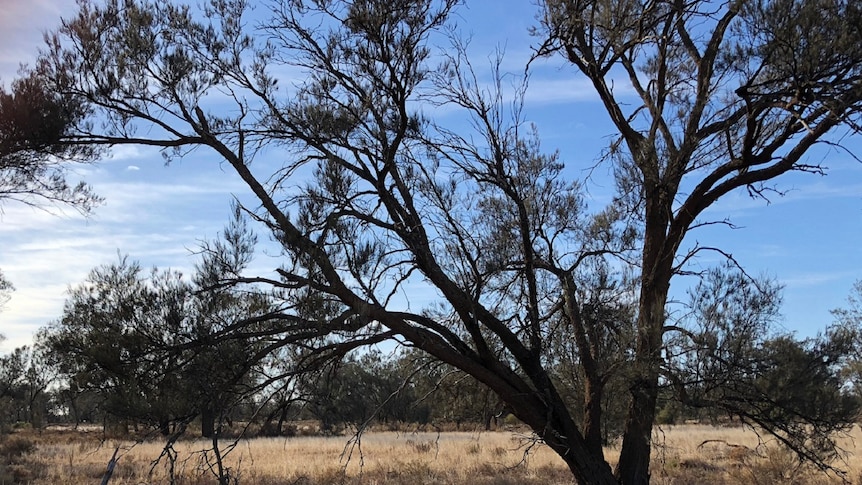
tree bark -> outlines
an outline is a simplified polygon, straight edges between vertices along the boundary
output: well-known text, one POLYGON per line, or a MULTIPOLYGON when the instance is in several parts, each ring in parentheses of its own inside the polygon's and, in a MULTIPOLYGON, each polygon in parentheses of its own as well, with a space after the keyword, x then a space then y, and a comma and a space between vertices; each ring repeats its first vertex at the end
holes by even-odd
POLYGON ((657 402, 666 301, 673 272, 672 267, 675 245, 668 240, 667 233, 669 222, 671 196, 660 179, 656 156, 652 153, 647 162, 639 164, 644 167, 645 189, 647 200, 645 216, 645 228, 637 327, 638 331, 634 367, 635 374, 630 386, 631 399, 627 415, 619 461, 615 471, 620 483, 627 485, 648 485, 650 480, 651 440, 657 402))
POLYGON ((574 476, 577 483, 585 485, 619 485, 620 482, 617 480, 609 464, 602 458, 596 457, 589 453, 577 452, 574 451, 568 441, 572 437, 565 437, 555 436, 553 437, 545 437, 544 442, 561 456, 574 476))
POLYGON ((201 410, 201 433, 202 437, 209 438, 213 437, 215 430, 215 413, 211 403, 206 403, 201 410))

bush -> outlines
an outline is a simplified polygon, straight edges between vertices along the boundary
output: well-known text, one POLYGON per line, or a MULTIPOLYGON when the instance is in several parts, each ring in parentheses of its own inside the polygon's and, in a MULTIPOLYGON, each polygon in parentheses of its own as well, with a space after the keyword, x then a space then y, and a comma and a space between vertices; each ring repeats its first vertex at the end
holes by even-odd
POLYGON ((18 460, 24 455, 29 453, 35 450, 35 444, 30 440, 24 437, 16 436, 9 436, 0 443, 0 455, 3 459, 4 464, 10 464, 18 460))
POLYGON ((38 474, 38 469, 23 463, 23 458, 28 454, 33 452, 36 448, 35 444, 30 440, 24 437, 11 435, 13 436, 0 437, 0 469, 0 483, 27 483, 33 480, 38 474))

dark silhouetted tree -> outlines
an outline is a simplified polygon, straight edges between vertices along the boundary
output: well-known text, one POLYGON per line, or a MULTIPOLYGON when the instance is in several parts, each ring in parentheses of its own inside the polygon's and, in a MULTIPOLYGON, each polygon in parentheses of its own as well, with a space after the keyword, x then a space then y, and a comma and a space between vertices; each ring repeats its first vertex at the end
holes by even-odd
POLYGON ((93 145, 65 143, 66 138, 74 133, 77 125, 83 122, 90 111, 80 99, 66 97, 61 93, 49 89, 45 82, 31 72, 13 82, 9 93, 0 85, 0 207, 11 200, 38 207, 56 204, 68 205, 86 214, 101 200, 84 182, 71 185, 67 182, 69 164, 91 161, 99 151, 93 145))
POLYGON ((49 356, 44 347, 37 343, 36 345, 18 347, 8 354, 0 357, 0 428, 20 422, 29 424, 35 429, 42 428, 45 424, 49 403, 49 386, 55 379, 56 375, 53 368, 48 361, 49 356))
POLYGON ((628 415, 615 480, 631 484, 648 482, 652 430, 659 391, 668 293, 672 277, 703 247, 685 246, 687 234, 711 220, 703 218, 706 210, 731 191, 743 189, 756 196, 767 196, 776 177, 791 171, 823 172, 821 166, 807 162, 805 155, 817 144, 830 142, 829 134, 841 131, 859 132, 862 68, 862 9, 856 1, 749 0, 673 2, 618 0, 545 0, 540 34, 545 40, 540 55, 561 54, 589 80, 620 135, 607 153, 618 179, 619 201, 641 228, 640 286, 634 371, 628 415), (634 96, 620 95, 620 81, 632 88, 634 96))

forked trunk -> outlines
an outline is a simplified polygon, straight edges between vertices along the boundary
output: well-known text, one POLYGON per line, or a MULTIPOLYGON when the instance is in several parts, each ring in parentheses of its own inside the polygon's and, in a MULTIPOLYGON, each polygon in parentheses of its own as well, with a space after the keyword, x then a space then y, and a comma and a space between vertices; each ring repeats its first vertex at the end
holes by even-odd
POLYGON ((567 442, 563 439, 545 438, 545 443, 561 456, 566 463, 579 484, 586 485, 619 485, 618 481, 615 477, 611 468, 605 460, 590 453, 577 454, 567 442))

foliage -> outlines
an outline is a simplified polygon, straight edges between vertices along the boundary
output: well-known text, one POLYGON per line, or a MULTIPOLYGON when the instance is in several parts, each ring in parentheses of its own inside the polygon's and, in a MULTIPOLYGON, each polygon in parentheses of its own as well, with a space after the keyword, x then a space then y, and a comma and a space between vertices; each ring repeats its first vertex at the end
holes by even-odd
POLYGON ((0 357, 0 431, 8 430, 14 424, 25 423, 34 428, 41 428, 45 423, 49 406, 49 385, 55 381, 54 370, 50 364, 47 349, 37 343, 34 347, 25 346, 14 349, 11 353, 0 357))
POLYGON ((843 340, 851 349, 842 362, 841 371, 841 376, 848 391, 852 392, 858 401, 862 402, 862 280, 856 280, 847 299, 847 307, 835 309, 832 312, 835 322, 828 332, 829 337, 834 340, 843 340))
POLYGON ((90 110, 79 99, 66 97, 60 93, 49 90, 43 80, 31 72, 13 81, 9 93, 0 85, 0 205, 12 200, 36 207, 42 202, 67 204, 87 214, 102 200, 83 182, 71 186, 67 181, 67 169, 71 162, 85 162, 93 158, 99 151, 96 147, 80 144, 65 144, 64 139, 73 132, 76 125, 83 122, 90 110))
POLYGON ((544 2, 541 55, 560 54, 588 78, 620 135, 607 152, 617 178, 619 204, 643 231, 636 345, 632 381, 632 393, 616 476, 623 483, 647 483, 650 440, 660 389, 667 297, 672 277, 705 247, 683 245, 688 234, 699 226, 728 222, 703 219, 704 211, 731 191, 744 188, 753 196, 766 197, 773 189, 772 180, 789 171, 822 172, 822 167, 805 162, 804 154, 834 130, 858 131, 862 98, 859 90, 862 67, 862 50, 857 42, 860 14, 859 6, 843 1, 803 2, 799 0, 707 2, 670 3, 666 2, 550 0, 544 2), (620 74, 626 77, 638 101, 623 103, 613 87, 620 74), (830 51, 832 38, 839 40, 840 54, 824 58, 820 53, 830 51))
POLYGON ((70 380, 70 388, 77 390, 96 390, 100 396, 103 411, 120 418, 131 418, 155 425, 169 419, 168 413, 178 413, 180 417, 192 412, 184 402, 189 392, 172 387, 172 381, 178 378, 178 361, 157 352, 163 338, 180 338, 189 288, 176 273, 154 271, 147 277, 139 265, 123 257, 118 263, 94 269, 83 284, 71 290, 62 318, 49 329, 48 344, 57 355, 61 370, 70 380))
POLYGON ((374 422, 391 423, 425 423, 428 419, 428 406, 416 405, 419 399, 416 395, 410 381, 405 381, 398 371, 398 361, 390 359, 384 360, 378 352, 370 352, 358 357, 350 357, 316 375, 306 375, 305 379, 307 383, 301 391, 311 414, 321 422, 321 429, 325 434, 335 430, 337 426, 350 425, 357 429, 365 428, 374 422))
MULTIPOLYGON (((83 1, 78 15, 48 36, 49 45, 32 72, 48 91, 92 111, 103 123, 76 122, 61 139, 70 146, 143 144, 161 147, 168 158, 205 147, 233 168, 255 196, 255 208, 245 208, 281 246, 284 258, 274 278, 233 275, 225 287, 266 286, 279 295, 279 329, 262 334, 273 338, 270 370, 284 375, 389 339, 418 349, 486 385, 566 463, 579 483, 648 483, 653 427, 663 386, 674 379, 665 370, 711 372, 721 360, 691 363, 704 341, 710 358, 744 350, 758 363, 786 363, 834 385, 831 368, 805 365, 833 355, 831 343, 777 341, 747 347, 728 332, 758 328, 771 306, 729 308, 699 333, 667 322, 670 283, 704 248, 686 238, 697 227, 716 223, 703 217, 708 207, 735 190, 767 197, 775 178, 789 171, 823 172, 804 160, 809 149, 841 129, 858 130, 862 49, 857 41, 861 11, 856 3, 828 0, 641 2, 629 0, 547 0, 541 5, 538 56, 562 55, 590 81, 619 134, 606 155, 617 182, 617 194, 607 207, 588 207, 581 182, 570 180, 559 154, 545 152, 522 110, 526 84, 517 87, 513 101, 503 94, 499 58, 492 67, 494 82, 484 86, 450 27, 455 0, 275 1, 259 26, 249 21, 246 1, 213 1, 199 10, 164 2, 113 0, 101 5, 83 1), (616 471, 605 460, 602 445, 611 422, 621 422, 622 443, 616 471), (250 166, 276 149, 284 156, 269 174, 250 166), (457 111, 469 128, 446 126, 437 108, 457 111), (635 96, 623 100, 613 88, 621 73, 635 96), (682 345, 682 361, 666 363, 670 344, 682 345), (426 306, 415 296, 420 292, 435 301, 426 306)), ((777 392, 784 376, 761 371, 736 391, 777 392)), ((776 410, 738 406, 739 414, 785 420, 784 404, 776 410)), ((106 363, 124 366, 124 353, 108 345, 106 363)), ((809 459, 821 456, 794 438, 785 441, 809 459)), ((824 416, 836 430, 846 425, 840 413, 824 416)), ((774 429, 779 437, 797 436, 802 428, 774 429)), ((144 336, 114 328, 118 341, 144 336)), ((243 333, 251 322, 242 320, 231 328, 243 333)), ((676 381, 702 392, 686 375, 676 381)), ((694 309, 705 311, 712 303, 703 299, 694 309)), ((798 413, 799 423, 821 417, 798 413)), ((759 304, 755 291, 744 302, 759 304)))
POLYGON ((181 432, 192 418, 201 416, 203 435, 210 437, 229 415, 230 410, 252 394, 257 387, 255 371, 260 365, 259 351, 265 344, 263 337, 269 335, 266 317, 270 305, 265 295, 258 293, 237 293, 219 286, 226 275, 235 273, 249 262, 255 239, 236 214, 238 219, 225 231, 225 239, 206 246, 195 276, 190 283, 177 272, 153 269, 147 274, 138 263, 121 258, 119 262, 94 269, 84 283, 70 290, 62 318, 51 326, 45 338, 68 379, 71 400, 82 392, 98 394, 103 411, 122 419, 129 419, 158 427, 167 435, 173 422, 181 432))
MULTIPOLYGON (((0 84, 0 215, 5 204, 13 201, 40 208, 59 204, 73 207, 84 214, 89 214, 102 200, 84 181, 71 186, 67 180, 68 169, 71 164, 89 162, 102 151, 93 145, 66 143, 65 138, 74 132, 74 126, 85 121, 90 111, 82 101, 49 89, 44 80, 30 72, 22 72, 22 77, 14 80, 8 93, 0 84)), ((5 306, 14 287, 0 270, 0 311, 5 306)))
POLYGON ((686 406, 711 409, 755 426, 772 434, 805 461, 820 464, 831 463, 840 451, 834 433, 849 430, 859 413, 861 403, 845 391, 841 377, 844 359, 853 352, 853 341, 838 333, 828 332, 816 338, 799 340, 790 335, 772 333, 770 323, 778 314, 778 288, 768 281, 747 279, 741 272, 713 271, 691 293, 693 312, 687 329, 674 328, 676 335, 669 345, 666 374, 679 402, 686 406))

